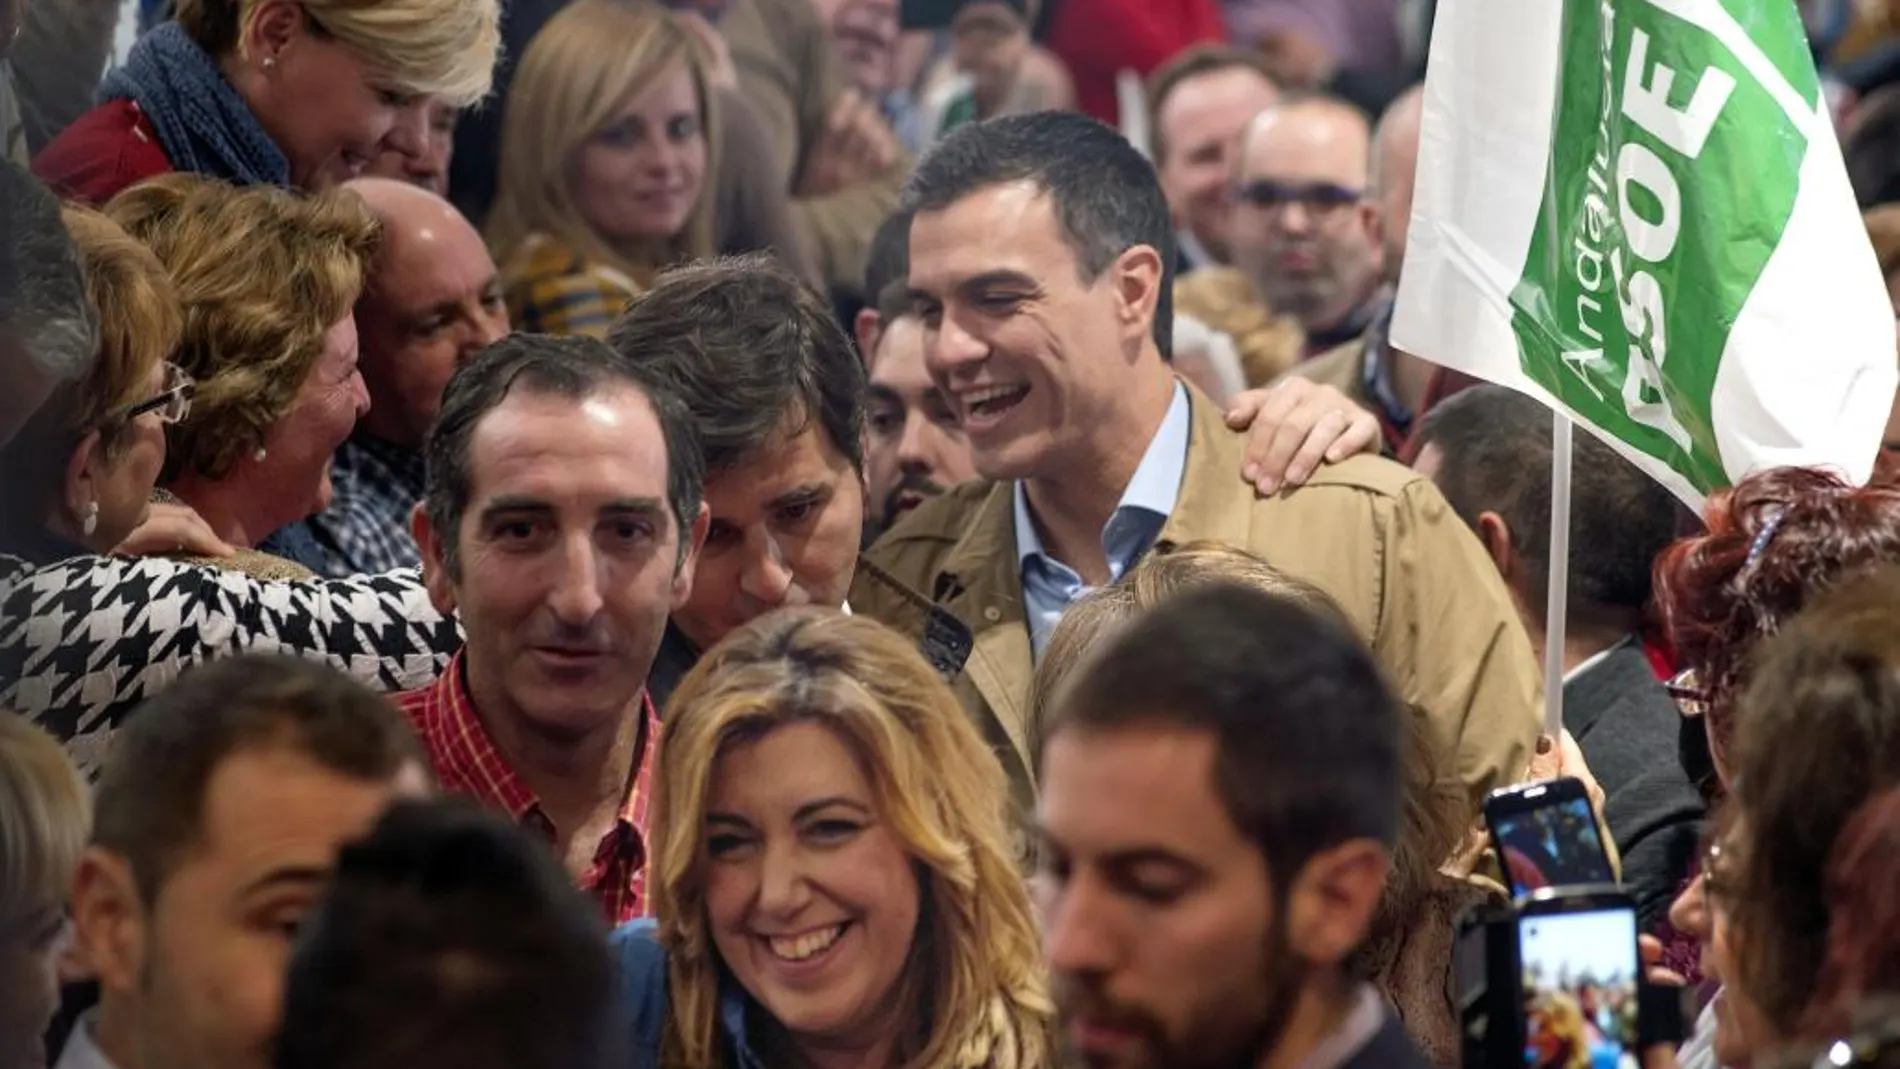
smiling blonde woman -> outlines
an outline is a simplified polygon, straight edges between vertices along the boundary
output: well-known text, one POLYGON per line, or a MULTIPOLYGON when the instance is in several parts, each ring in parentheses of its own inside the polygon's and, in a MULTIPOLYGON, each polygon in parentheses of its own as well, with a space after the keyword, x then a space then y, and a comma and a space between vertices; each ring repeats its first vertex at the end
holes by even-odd
POLYGON ((632 0, 578 0, 560 11, 537 33, 522 59, 506 104, 497 194, 486 235, 501 270, 512 323, 525 332, 603 336, 620 310, 665 267, 712 255, 716 121, 708 57, 698 39, 664 6, 632 0))
POLYGON ((1052 1008, 1044 988, 1036 930, 1005 820, 1007 789, 1000 766, 948 688, 910 644, 875 621, 822 610, 791 610, 760 618, 733 633, 701 660, 668 704, 653 824, 653 893, 658 922, 632 925, 616 935, 635 1062, 679 1069, 816 1063, 830 1053, 906 1069, 1037 1069, 1051 1061, 1052 1008))

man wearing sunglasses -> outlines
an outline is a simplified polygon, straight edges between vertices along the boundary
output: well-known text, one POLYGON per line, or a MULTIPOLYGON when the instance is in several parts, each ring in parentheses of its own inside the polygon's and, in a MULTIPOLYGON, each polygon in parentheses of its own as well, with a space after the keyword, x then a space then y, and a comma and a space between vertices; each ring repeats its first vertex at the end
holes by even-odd
POLYGON ((1362 334, 1380 304, 1381 263, 1376 208, 1366 199, 1370 154, 1370 127, 1361 113, 1342 101, 1315 96, 1262 111, 1242 134, 1235 179, 1232 245, 1235 261, 1250 278, 1270 312, 1293 317, 1307 331, 1309 357, 1362 334))

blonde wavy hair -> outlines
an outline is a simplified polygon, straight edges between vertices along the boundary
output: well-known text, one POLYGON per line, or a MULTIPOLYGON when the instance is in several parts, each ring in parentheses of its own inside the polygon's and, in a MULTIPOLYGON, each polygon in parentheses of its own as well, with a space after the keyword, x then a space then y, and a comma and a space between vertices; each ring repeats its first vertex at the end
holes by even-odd
POLYGON ((861 760, 882 816, 917 865, 923 906, 904 988, 929 994, 930 1015, 898 1040, 897 1059, 907 1069, 1040 1069, 1052 1056, 1053 1007, 1046 992, 1039 941, 1026 889, 1016 864, 1006 813, 1009 791, 1000 765, 947 686, 909 642, 873 620, 828 610, 800 609, 766 615, 732 633, 699 661, 667 705, 653 820, 654 900, 660 942, 668 952, 670 1015, 660 1061, 670 1069, 710 1069, 723 1063, 717 1023, 720 964, 707 928, 704 823, 714 766, 730 747, 793 723, 818 722, 833 730, 861 760))
MULTIPOLYGON (((500 45, 498 0, 299 0, 310 27, 354 53, 370 69, 409 93, 436 97, 458 108, 472 106, 489 94, 500 45)), ((175 0, 174 18, 189 35, 212 56, 242 54, 243 42, 264 0, 175 0)))
MULTIPOLYGON (((1090 653, 1138 617, 1186 591, 1217 583, 1233 583, 1285 598, 1358 634, 1364 635, 1334 599, 1321 588, 1276 569, 1256 554, 1218 542, 1202 541, 1157 549, 1115 584, 1101 589, 1071 605, 1051 635, 1035 672, 1032 691, 1031 740, 1039 759, 1047 712, 1065 682, 1090 653)), ((1472 817, 1461 794, 1436 789, 1447 760, 1437 750, 1425 714, 1415 709, 1402 720, 1404 735, 1405 802, 1387 885, 1374 921, 1355 963, 1379 952, 1384 941, 1401 937, 1435 882, 1434 875, 1462 844, 1472 817)))
POLYGON ((1208 267, 1184 275, 1175 285, 1174 296, 1176 313, 1187 315, 1234 339, 1248 388, 1266 386, 1299 362, 1305 342, 1304 330, 1290 317, 1274 314, 1260 298, 1250 280, 1239 269, 1228 267, 1208 267))
POLYGON ((102 446, 110 455, 128 425, 108 422, 110 414, 144 401, 152 368, 171 357, 182 339, 183 322, 177 294, 164 266, 149 249, 101 212, 69 203, 61 208, 61 219, 79 254, 86 277, 88 295, 100 314, 100 352, 90 372, 71 387, 76 398, 67 422, 72 429, 99 428, 102 446))
POLYGON ((149 246, 170 274, 183 309, 184 331, 175 361, 197 380, 191 420, 167 427, 168 453, 163 479, 168 482, 187 469, 211 480, 224 477, 239 458, 261 447, 270 427, 287 413, 322 355, 328 331, 350 313, 362 290, 382 234, 382 225, 356 192, 341 189, 306 195, 272 187, 237 188, 202 176, 173 173, 144 182, 118 195, 106 207, 106 215, 149 246))
POLYGON ((710 59, 700 41, 672 13, 659 4, 637 0, 577 0, 561 10, 535 35, 515 74, 506 105, 496 199, 486 228, 490 247, 504 271, 533 235, 546 234, 629 275, 644 289, 660 269, 682 261, 710 257, 714 251, 713 232, 719 120, 710 82, 710 59), (613 121, 625 103, 681 63, 686 64, 697 90, 708 157, 699 199, 681 233, 663 248, 642 254, 614 247, 594 230, 575 205, 572 183, 577 158, 586 142, 613 121))
POLYGON ((90 795, 80 775, 57 741, 22 716, 0 709, 0 930, 36 910, 65 904, 74 872, 89 837, 91 818, 90 795))

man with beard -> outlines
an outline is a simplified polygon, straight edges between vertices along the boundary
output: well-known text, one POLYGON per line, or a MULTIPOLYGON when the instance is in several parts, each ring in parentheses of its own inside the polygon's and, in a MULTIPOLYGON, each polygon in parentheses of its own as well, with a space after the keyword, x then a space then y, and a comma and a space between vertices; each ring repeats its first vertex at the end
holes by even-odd
POLYGON ((899 212, 885 221, 874 238, 866 273, 865 291, 874 304, 858 313, 854 326, 859 349, 869 372, 865 442, 867 506, 866 546, 907 512, 954 485, 975 477, 968 444, 946 399, 930 378, 924 360, 922 323, 912 314, 905 279, 908 268, 909 214, 899 212))
POLYGON ((1314 1065, 1351 1069, 1421 1069, 1427 1064, 1376 990, 1349 975, 1345 963, 1364 938, 1385 884, 1401 811, 1401 708, 1366 649, 1344 628, 1283 596, 1224 584, 1184 593, 1127 628, 1080 668, 1055 703, 1042 756, 1037 899, 1066 1042, 1091 1069, 1238 1069, 1314 1065))
POLYGON ((675 398, 646 387, 605 344, 589 338, 515 334, 488 348, 451 378, 426 446, 426 491, 412 521, 431 601, 438 611, 459 616, 467 642, 434 685, 398 696, 444 789, 476 798, 549 843, 611 924, 645 914, 646 825, 659 719, 645 689, 668 615, 684 602, 707 529, 701 455, 689 418, 675 398))
POLYGON ((1258 115, 1243 131, 1236 172, 1231 238, 1234 262, 1249 276, 1270 313, 1292 316, 1308 334, 1307 355, 1318 354, 1361 335, 1380 306, 1381 260, 1376 207, 1366 199, 1370 161, 1370 128, 1363 114, 1343 101, 1313 96, 1271 108, 1258 115))

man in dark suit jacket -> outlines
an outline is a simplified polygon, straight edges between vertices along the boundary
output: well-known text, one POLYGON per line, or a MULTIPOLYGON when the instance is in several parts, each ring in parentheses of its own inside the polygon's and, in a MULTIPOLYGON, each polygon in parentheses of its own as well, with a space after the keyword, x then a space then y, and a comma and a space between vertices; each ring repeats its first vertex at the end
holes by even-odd
MULTIPOLYGON (((1571 545, 1564 648, 1563 719, 1606 795, 1604 816, 1623 860, 1623 882, 1634 898, 1645 930, 1660 924, 1691 865, 1700 835, 1704 802, 1681 758, 1682 716, 1645 656, 1641 639, 1654 559, 1674 538, 1679 507, 1669 493, 1591 434, 1577 434, 1572 466, 1571 545)), ((1551 414, 1541 404, 1504 387, 1487 385, 1465 391, 1435 407, 1416 430, 1417 467, 1434 481, 1493 557, 1541 654, 1548 639, 1545 630, 1551 488, 1551 414)))

